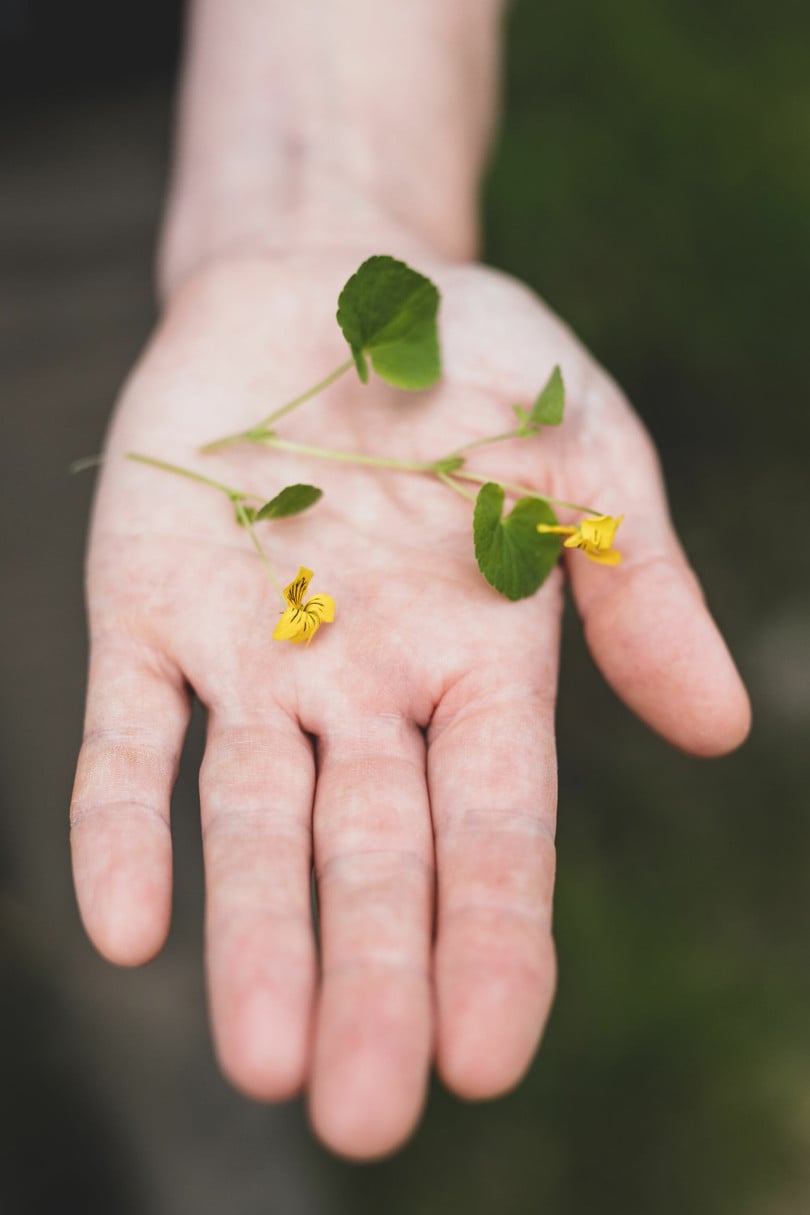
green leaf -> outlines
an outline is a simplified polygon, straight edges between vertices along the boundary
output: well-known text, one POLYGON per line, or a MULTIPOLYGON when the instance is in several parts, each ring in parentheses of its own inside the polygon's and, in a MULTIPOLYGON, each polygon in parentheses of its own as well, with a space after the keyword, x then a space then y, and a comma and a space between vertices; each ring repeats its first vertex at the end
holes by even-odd
POLYGON ((408 389, 422 389, 432 386, 442 373, 436 320, 440 294, 432 282, 403 263, 389 256, 374 256, 365 261, 345 285, 338 300, 337 320, 350 347, 361 381, 368 381, 367 355, 377 375, 391 384, 408 389))
POLYGON ((465 462, 463 457, 451 455, 437 461, 433 466, 434 471, 438 474, 448 475, 462 468, 465 462))
POLYGON ((538 396, 528 416, 528 422, 535 428, 545 425, 558 425, 562 422, 565 404, 565 392, 560 367, 555 366, 546 384, 538 396))
POLYGON ((502 486, 490 481, 482 486, 476 501, 473 523, 476 560, 483 575, 494 588, 513 601, 527 597, 535 593, 555 566, 560 553, 561 541, 559 536, 537 533, 537 523, 556 524, 557 520, 552 508, 542 499, 530 497, 519 499, 510 514, 502 518, 505 495, 502 486))
POLYGON ((300 513, 307 509, 321 498, 323 491, 316 487, 306 484, 294 484, 283 489, 272 499, 263 505, 255 514, 256 521, 282 518, 300 513))

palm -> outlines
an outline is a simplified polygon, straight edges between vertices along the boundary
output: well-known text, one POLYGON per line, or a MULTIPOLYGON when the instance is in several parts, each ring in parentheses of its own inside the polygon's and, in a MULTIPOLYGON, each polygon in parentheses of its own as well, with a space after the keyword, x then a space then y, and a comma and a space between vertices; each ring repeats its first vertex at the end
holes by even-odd
MULTIPOLYGON (((114 427, 94 524, 89 585, 93 653, 88 722, 74 806, 76 883, 85 920, 100 948, 116 961, 142 962, 160 946, 167 926, 169 894, 168 796, 188 712, 187 683, 209 710, 209 736, 201 783, 208 889, 208 962, 215 1033, 223 1066, 241 1087, 259 1097, 281 1097, 308 1082, 316 1127, 335 1148, 363 1156, 386 1150, 406 1135, 420 1107, 431 1053, 449 1084, 467 1096, 491 1095, 513 1085, 531 1058, 553 991, 553 955, 549 933, 555 808, 553 718, 560 597, 557 573, 533 599, 510 605, 483 582, 472 552, 471 505, 429 476, 304 460, 281 452, 236 447, 202 459, 199 444, 252 424, 346 357, 333 318, 335 296, 352 263, 321 261, 289 268, 244 264, 218 268, 187 288, 126 392, 114 427), (338 613, 309 649, 270 640, 281 604, 226 499, 214 491, 119 459, 127 449, 160 456, 264 497, 297 480, 322 486, 325 499, 307 515, 259 527, 269 558, 285 584, 303 564, 316 571, 311 590, 332 594, 338 613), (313 854, 319 889, 322 958, 319 986, 309 910, 309 875, 313 854)), ((745 730, 745 699, 671 535, 647 440, 616 391, 561 326, 521 289, 483 272, 425 268, 442 286, 445 375, 439 390, 413 396, 348 376, 278 427, 283 435, 329 448, 425 460, 510 426, 512 402, 528 403, 556 361, 562 363, 572 405, 562 430, 475 451, 469 468, 626 515, 619 571, 592 568, 576 553, 570 571, 597 661, 625 699, 675 743, 706 753, 732 745, 745 730), (661 614, 679 621, 689 647, 675 664, 646 640, 661 614)))

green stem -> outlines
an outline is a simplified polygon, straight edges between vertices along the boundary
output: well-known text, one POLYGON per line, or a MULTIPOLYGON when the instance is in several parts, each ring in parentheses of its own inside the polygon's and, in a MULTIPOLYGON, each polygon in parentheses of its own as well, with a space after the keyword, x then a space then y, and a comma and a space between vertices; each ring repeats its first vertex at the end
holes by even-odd
POLYGON ((245 518, 244 525, 268 575, 284 606, 287 606, 282 587, 255 532, 253 525, 245 518))
POLYGON ((218 490, 222 492, 235 502, 250 496, 235 490, 228 486, 204 475, 171 463, 153 457, 131 452, 125 458, 140 463, 190 479, 218 490))
POLYGON ((286 606, 283 590, 268 559, 242 504, 243 500, 252 496, 241 492, 213 479, 171 463, 136 453, 127 453, 127 459, 184 477, 218 490, 223 493, 235 504, 238 517, 247 531, 268 575, 282 602, 286 606))
POLYGON ((475 440, 461 446, 454 450, 452 456, 459 456, 467 452, 480 447, 510 439, 524 437, 519 430, 515 429, 495 435, 475 440))
POLYGON ((504 481, 482 474, 459 470, 452 474, 456 477, 482 484, 490 482, 495 482, 511 493, 523 496, 533 497, 549 503, 580 512, 596 516, 600 514, 598 510, 539 493, 531 488, 504 481))
POLYGON ((261 422, 255 429, 265 429, 273 423, 324 390, 328 387, 354 366, 354 360, 350 358, 312 387, 272 413, 261 422))
POLYGON ((248 442, 258 442, 258 436, 251 431, 246 431, 233 434, 208 443, 199 448, 200 454, 210 454, 229 446, 235 445, 248 442))
POLYGON ((353 359, 349 359, 312 387, 279 408, 248 430, 221 438, 205 445, 200 450, 204 453, 210 453, 227 446, 245 442, 267 441, 265 433, 272 424, 327 388, 355 365, 353 359))
POLYGON ((456 492, 467 500, 475 504, 476 500, 475 495, 461 487, 452 477, 447 474, 438 471, 436 474, 438 478, 456 492))
POLYGON ((265 445, 298 454, 345 463, 423 473, 435 472, 435 463, 402 460, 361 454, 316 447, 268 435, 263 441, 265 445))
POLYGON ((102 465, 104 461, 103 453, 78 458, 70 463, 68 470, 71 475, 77 474, 92 468, 98 467, 102 465))

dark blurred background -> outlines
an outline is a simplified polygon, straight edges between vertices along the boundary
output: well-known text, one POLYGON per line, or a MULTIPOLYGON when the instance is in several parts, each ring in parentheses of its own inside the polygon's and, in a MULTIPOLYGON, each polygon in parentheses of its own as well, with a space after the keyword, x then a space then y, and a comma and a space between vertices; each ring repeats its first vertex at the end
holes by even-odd
POLYGON ((545 1043, 525 1084, 499 1103, 466 1107, 436 1087, 423 1128, 393 1161, 361 1168, 334 1161, 309 1138, 302 1107, 258 1108, 230 1091, 215 1069, 208 1042, 200 961, 202 889, 195 783, 203 730, 196 720, 175 801, 177 887, 173 933, 164 955, 138 973, 107 967, 81 936, 68 871, 66 812, 81 715, 85 656, 80 564, 92 481, 66 476, 72 457, 98 450, 111 401, 153 322, 152 254, 167 160, 181 6, 167 0, 112 5, 102 0, 0 0, 0 277, 3 497, 0 879, 0 1212, 4 1215, 220 1215, 371 1213, 438 1215, 593 1215, 808 1215, 810 1207, 810 836, 806 797, 810 716, 810 585, 806 518, 808 302, 810 275, 810 8, 797 0, 552 0, 516 2, 509 27, 503 134, 485 190, 486 258, 532 283, 627 388, 661 447, 677 523, 754 697, 755 731, 739 754, 710 764, 683 758, 644 731, 598 680, 570 615, 559 714, 561 781, 557 922, 561 985, 545 1043))

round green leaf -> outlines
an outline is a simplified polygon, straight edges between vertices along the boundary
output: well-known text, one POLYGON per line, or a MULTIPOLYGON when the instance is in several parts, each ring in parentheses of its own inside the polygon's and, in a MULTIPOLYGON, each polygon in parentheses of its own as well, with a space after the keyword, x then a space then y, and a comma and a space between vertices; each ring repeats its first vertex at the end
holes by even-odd
POLYGON ((321 498, 323 490, 308 484, 294 484, 283 489, 272 499, 263 505, 257 512, 255 516, 256 521, 282 518, 300 513, 307 509, 321 498))
POLYGON ((476 560, 483 575, 494 588, 511 600, 517 600, 533 595, 546 579, 558 560, 561 544, 560 536, 537 533, 537 523, 556 524, 557 520, 552 508, 542 499, 530 497, 519 499, 510 514, 502 518, 505 495, 502 486, 490 481, 482 486, 476 500, 473 523, 476 560))
POLYGON ((342 289, 338 303, 337 320, 350 347, 361 381, 368 382, 367 355, 375 372, 390 384, 410 389, 422 389, 433 385, 440 377, 441 367, 436 319, 439 305, 439 293, 432 281, 390 256, 373 256, 363 263, 342 289))

